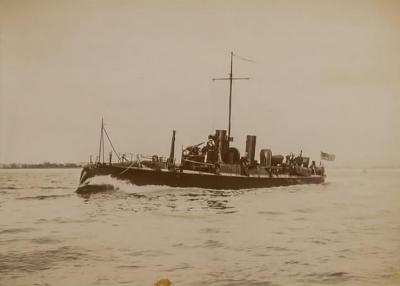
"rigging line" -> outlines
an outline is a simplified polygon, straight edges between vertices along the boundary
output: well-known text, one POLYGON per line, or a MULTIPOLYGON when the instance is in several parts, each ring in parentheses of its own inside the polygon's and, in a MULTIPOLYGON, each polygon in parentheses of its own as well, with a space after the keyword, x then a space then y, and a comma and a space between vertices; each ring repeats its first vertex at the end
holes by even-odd
POLYGON ((128 167, 119 174, 120 175, 124 174, 127 170, 128 172, 128 168, 129 169, 137 162, 133 161, 128 167))
POLYGON ((103 164, 104 162, 104 133, 102 138, 103 142, 103 164))
POLYGON ((256 61, 242 57, 237 55, 238 54, 233 54, 235 57, 244 61, 252 62, 253 63, 258 63, 256 61))
POLYGON ((189 162, 191 163, 203 165, 208 166, 215 166, 215 164, 203 162, 194 161, 192 160, 184 159, 185 162, 189 162))
POLYGON ((121 160, 113 145, 109 136, 104 126, 104 131, 112 148, 117 157, 119 161, 121 160))

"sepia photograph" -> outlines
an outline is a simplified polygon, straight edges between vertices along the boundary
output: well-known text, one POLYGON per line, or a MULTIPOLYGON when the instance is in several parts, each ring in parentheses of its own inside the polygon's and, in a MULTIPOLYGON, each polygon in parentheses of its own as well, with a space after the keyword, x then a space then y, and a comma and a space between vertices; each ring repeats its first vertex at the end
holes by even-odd
POLYGON ((394 0, 66 0, 0 0, 0 286, 48 285, 217 286, 268 286, 339 285, 353 286, 400 285, 400 3, 394 0))

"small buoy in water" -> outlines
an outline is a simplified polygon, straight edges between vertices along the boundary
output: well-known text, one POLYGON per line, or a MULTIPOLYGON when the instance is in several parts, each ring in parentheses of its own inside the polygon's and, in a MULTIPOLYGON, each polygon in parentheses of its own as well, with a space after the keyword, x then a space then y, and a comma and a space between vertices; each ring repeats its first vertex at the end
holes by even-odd
POLYGON ((172 284, 169 279, 168 279, 162 278, 164 279, 161 279, 155 283, 155 286, 171 286, 172 284))

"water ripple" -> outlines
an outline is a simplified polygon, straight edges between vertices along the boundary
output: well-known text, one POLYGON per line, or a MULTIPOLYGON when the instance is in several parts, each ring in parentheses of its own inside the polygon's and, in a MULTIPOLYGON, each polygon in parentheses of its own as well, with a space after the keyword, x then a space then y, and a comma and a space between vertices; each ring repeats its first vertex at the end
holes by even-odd
POLYGON ((4 254, 0 254, 0 273, 19 272, 32 272, 45 270, 50 269, 58 262, 62 262, 64 263, 69 260, 78 260, 88 256, 80 250, 81 249, 65 246, 54 249, 48 250, 41 250, 28 252, 10 251, 4 254))

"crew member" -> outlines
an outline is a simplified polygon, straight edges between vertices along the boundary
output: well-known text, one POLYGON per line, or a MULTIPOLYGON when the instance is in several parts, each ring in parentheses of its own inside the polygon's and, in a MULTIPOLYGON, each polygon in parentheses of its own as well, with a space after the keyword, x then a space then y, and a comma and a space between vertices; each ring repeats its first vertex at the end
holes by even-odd
POLYGON ((212 137, 209 136, 209 139, 206 145, 206 146, 203 147, 202 152, 204 155, 205 153, 205 162, 215 162, 215 143, 212 137))
POLYGON ((210 137, 206 145, 209 149, 214 149, 215 147, 215 143, 213 139, 211 138, 210 137))
POLYGON ((312 161, 312 163, 310 167, 313 175, 317 174, 316 173, 316 166, 315 161, 312 161))
POLYGON ((294 162, 294 155, 291 151, 290 156, 290 163, 293 164, 294 162))
POLYGON ((242 175, 244 175, 249 176, 248 167, 249 167, 249 163, 247 157, 248 157, 248 153, 246 152, 245 151, 244 156, 241 157, 239 161, 240 165, 241 176, 242 175))

